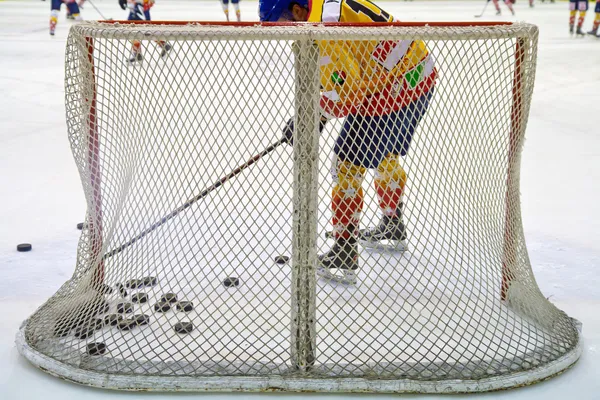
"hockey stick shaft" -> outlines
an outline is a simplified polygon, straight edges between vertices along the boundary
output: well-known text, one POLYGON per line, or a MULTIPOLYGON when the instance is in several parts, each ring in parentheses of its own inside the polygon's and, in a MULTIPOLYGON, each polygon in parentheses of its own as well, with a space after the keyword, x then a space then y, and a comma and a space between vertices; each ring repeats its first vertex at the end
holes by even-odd
POLYGON ((98 13, 104 20, 108 20, 96 6, 91 0, 87 0, 98 13))
POLYGON ((485 5, 482 11, 479 15, 475 15, 476 18, 482 17, 486 10, 488 5, 490 2, 490 0, 487 0, 485 5))
POLYGON ((198 195, 190 199, 167 215, 156 222, 139 234, 125 243, 103 255, 103 261, 115 255, 120 253, 124 250, 143 238, 147 235, 166 223, 191 206, 221 186, 226 182, 238 175, 244 170, 252 165, 284 143, 288 142, 286 138, 282 138, 282 139, 272 144, 264 150, 250 159, 245 163, 241 165, 228 174, 217 181, 210 186, 206 188, 198 195))

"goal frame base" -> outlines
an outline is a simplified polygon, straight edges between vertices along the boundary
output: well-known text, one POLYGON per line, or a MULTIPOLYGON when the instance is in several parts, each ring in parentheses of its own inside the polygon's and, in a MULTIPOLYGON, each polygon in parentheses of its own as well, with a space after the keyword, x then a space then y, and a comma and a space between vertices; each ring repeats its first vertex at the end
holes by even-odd
MULTIPOLYGON (((234 376, 199 376, 195 377, 185 376, 160 376, 118 375, 91 371, 75 367, 51 358, 36 350, 28 344, 25 335, 26 319, 15 337, 18 352, 36 367, 49 374, 63 380, 82 385, 106 389, 130 391, 187 392, 319 392, 402 394, 414 393, 435 394, 478 393, 528 386, 558 376, 572 367, 579 359, 583 351, 583 341, 580 334, 577 344, 573 349, 557 359, 541 366, 514 373, 477 380, 447 380, 425 381, 405 379, 329 378, 308 378, 277 375, 266 377, 234 376)), ((582 326, 579 321, 572 319, 575 325, 582 326)))

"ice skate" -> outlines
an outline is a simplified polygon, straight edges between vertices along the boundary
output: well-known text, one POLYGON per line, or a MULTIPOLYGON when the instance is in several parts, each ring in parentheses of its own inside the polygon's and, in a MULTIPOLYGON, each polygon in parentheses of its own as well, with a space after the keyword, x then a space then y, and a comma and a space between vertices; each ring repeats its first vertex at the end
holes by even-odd
POLYGON ((581 37, 585 36, 584 32, 582 30, 581 26, 578 26, 576 32, 576 36, 581 36, 581 37))
POLYGON ((172 49, 172 47, 169 43, 165 43, 163 47, 162 45, 162 50, 160 56, 160 57, 164 59, 169 54, 172 49))
POLYGON ((594 29, 593 29, 587 32, 588 35, 597 36, 598 34, 598 28, 594 29))
POLYGON ((574 26, 575 25, 571 24, 569 26, 569 33, 572 35, 574 32, 574 26))
POLYGON ((142 64, 143 58, 141 51, 132 51, 131 57, 128 59, 130 65, 142 64))
POLYGON ((396 216, 391 217, 384 215, 380 221, 379 225, 375 227, 360 230, 358 238, 360 244, 365 247, 381 250, 404 251, 407 249, 406 240, 406 229, 402 217, 402 211, 400 206, 396 211, 396 216))
POLYGON ((318 256, 317 275, 322 278, 329 281, 350 285, 354 285, 357 281, 356 272, 358 268, 358 248, 356 238, 349 239, 337 238, 333 248, 324 254, 318 256))

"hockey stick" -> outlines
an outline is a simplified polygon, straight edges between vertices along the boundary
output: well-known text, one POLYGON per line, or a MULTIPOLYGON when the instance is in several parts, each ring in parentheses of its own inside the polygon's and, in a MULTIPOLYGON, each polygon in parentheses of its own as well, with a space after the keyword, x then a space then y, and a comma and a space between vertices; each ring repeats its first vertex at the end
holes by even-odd
POLYGON ((110 18, 106 18, 102 13, 95 5, 91 0, 87 0, 98 13, 104 20, 108 20, 111 21, 114 19, 110 18))
POLYGON ((478 18, 483 16, 486 10, 488 5, 490 2, 490 0, 487 0, 485 5, 482 11, 479 15, 474 15, 475 18, 478 18))
POLYGON ((104 254, 103 261, 121 252, 133 244, 169 221, 192 205, 205 197, 210 193, 215 190, 250 166, 252 165, 284 143, 285 143, 289 140, 285 137, 272 144, 264 150, 250 159, 245 163, 241 165, 227 175, 222 178, 203 190, 200 194, 190 199, 180 206, 136 236, 118 247, 104 254))

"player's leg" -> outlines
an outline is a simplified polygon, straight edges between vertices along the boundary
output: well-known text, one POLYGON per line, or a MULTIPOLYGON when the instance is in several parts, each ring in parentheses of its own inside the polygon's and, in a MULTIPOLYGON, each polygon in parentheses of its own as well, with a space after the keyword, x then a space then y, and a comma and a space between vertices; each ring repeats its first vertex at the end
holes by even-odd
POLYGON ((588 7, 588 0, 578 0, 577 4, 576 11, 579 11, 579 17, 577 20, 576 31, 576 35, 579 36, 583 36, 584 34, 582 30, 582 28, 585 17, 588 7))
POLYGON ((496 10, 496 15, 501 15, 501 10, 499 5, 499 1, 497 0, 492 0, 495 8, 496 10))
POLYGON ((589 0, 579 0, 578 5, 579 14, 579 18, 577 24, 576 34, 579 36, 584 36, 584 34, 582 30, 582 28, 587 11, 589 6, 588 1, 589 0))
POLYGON ((408 153, 413 136, 421 120, 428 108, 433 93, 433 89, 399 111, 380 117, 372 117, 378 119, 379 131, 375 132, 379 142, 379 151, 386 155, 377 165, 375 181, 375 187, 378 197, 382 216, 378 225, 373 228, 364 229, 359 232, 359 241, 363 246, 393 250, 403 250, 407 247, 404 242, 406 235, 405 227, 402 216, 402 197, 406 181, 406 174, 400 165, 398 154, 403 156, 408 153))
POLYGON ((241 20, 241 15, 239 3, 239 0, 231 0, 232 3, 236 14, 236 18, 239 23, 241 20))
POLYGON ((596 0, 595 11, 595 18, 593 22, 592 30, 588 32, 587 33, 591 35, 598 35, 598 29, 600 26, 600 0, 596 0))
POLYGON ((375 173, 375 179, 374 183, 382 216, 378 225, 374 227, 360 230, 359 235, 359 241, 363 246, 383 249, 400 250, 405 249, 406 231, 402 216, 402 197, 406 181, 406 173, 399 163, 399 158, 398 154, 389 153, 378 166, 375 173))
POLYGON ((69 12, 74 20, 81 21, 82 19, 80 12, 79 6, 76 0, 65 0, 66 5, 69 12))
POLYGON ((224 13, 226 17, 227 21, 229 21, 229 0, 222 0, 222 5, 224 13))
POLYGON ((49 31, 50 35, 54 35, 57 24, 61 6, 62 4, 62 0, 52 0, 51 3, 51 13, 49 27, 49 31))
MULTIPOLYGON (((131 55, 129 59, 129 63, 131 64, 142 63, 143 59, 141 42, 138 40, 132 40, 132 50, 131 55)), ((142 20, 142 10, 138 7, 141 7, 133 0, 129 0, 128 5, 129 11, 128 20, 142 20)))
POLYGON ((570 10, 569 19, 569 31, 572 35, 574 33, 575 19, 576 19, 577 9, 578 0, 569 0, 569 12, 570 10))
POLYGON ((504 1, 506 5, 509 9, 510 10, 512 15, 515 15, 515 12, 513 6, 512 0, 504 0, 504 1))
POLYGON ((355 272, 358 268, 358 250, 357 237, 359 221, 363 206, 363 195, 362 184, 365 168, 343 159, 336 155, 333 169, 334 187, 332 191, 332 223, 334 228, 333 233, 335 243, 328 252, 319 256, 317 274, 326 279, 348 284, 356 284, 356 277, 355 272))

